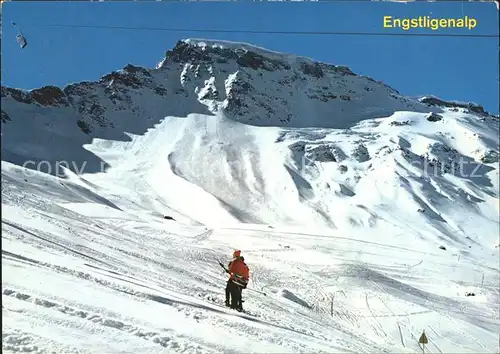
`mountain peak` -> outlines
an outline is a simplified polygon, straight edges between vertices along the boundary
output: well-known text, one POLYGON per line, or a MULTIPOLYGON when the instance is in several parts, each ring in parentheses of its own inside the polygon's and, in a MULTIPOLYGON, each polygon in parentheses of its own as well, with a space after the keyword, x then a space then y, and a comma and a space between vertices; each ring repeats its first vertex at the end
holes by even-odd
POLYGON ((160 63, 157 67, 161 67, 170 60, 177 62, 204 62, 227 63, 228 60, 236 60, 239 66, 255 69, 263 69, 267 71, 286 70, 297 68, 301 69, 304 73, 319 78, 324 75, 323 69, 334 69, 342 72, 347 75, 356 75, 351 71, 347 67, 324 63, 305 57, 271 50, 244 42, 235 42, 229 41, 189 38, 178 41, 173 49, 166 52, 165 60, 160 63))
POLYGON ((291 66, 287 59, 293 57, 245 43, 232 42, 228 41, 219 41, 199 39, 185 39, 177 42, 173 49, 167 51, 165 59, 159 66, 160 68, 171 61, 183 63, 213 63, 224 64, 231 60, 235 60, 240 66, 255 69, 263 69, 267 71, 284 70, 290 70, 291 66))
POLYGON ((28 92, 2 87, 2 99, 10 98, 19 103, 51 107, 66 107, 72 109, 89 128, 88 132, 122 125, 124 113, 157 119, 170 115, 183 115, 191 113, 223 114, 234 121, 260 126, 270 126, 346 128, 364 119, 387 117, 398 111, 409 111, 425 113, 439 112, 450 107, 485 114, 480 107, 451 103, 428 96, 424 99, 406 97, 382 82, 353 73, 349 68, 321 62, 295 55, 273 51, 247 43, 205 39, 187 38, 178 41, 174 47, 166 52, 165 59, 154 69, 147 69, 129 64, 123 68, 105 75, 95 82, 83 82, 67 85, 63 90, 50 86, 28 92))
POLYGON ((212 113, 223 111, 225 115, 241 122, 257 125, 278 125, 332 127, 344 127, 363 119, 390 115, 396 110, 404 110, 429 111, 429 106, 402 96, 395 90, 381 82, 356 74, 346 67, 330 64, 291 54, 274 51, 247 43, 191 38, 178 40, 173 49, 167 51, 164 59, 157 66, 158 71, 175 75, 174 71, 181 70, 181 89, 191 94, 196 92, 198 101, 207 106, 212 113))

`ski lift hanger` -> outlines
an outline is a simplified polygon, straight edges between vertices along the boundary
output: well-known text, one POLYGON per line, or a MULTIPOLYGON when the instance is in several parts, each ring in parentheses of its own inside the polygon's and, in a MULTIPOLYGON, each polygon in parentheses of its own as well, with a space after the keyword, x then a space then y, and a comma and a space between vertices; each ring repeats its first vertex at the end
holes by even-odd
POLYGON ((12 22, 12 25, 18 30, 18 34, 16 36, 16 40, 19 44, 21 49, 25 48, 27 45, 27 41, 19 27, 15 22, 12 22))

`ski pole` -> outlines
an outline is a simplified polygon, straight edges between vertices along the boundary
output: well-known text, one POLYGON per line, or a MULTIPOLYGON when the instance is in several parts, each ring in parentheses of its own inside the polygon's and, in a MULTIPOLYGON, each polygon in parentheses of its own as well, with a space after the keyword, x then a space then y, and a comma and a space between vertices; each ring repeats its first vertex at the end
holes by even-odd
POLYGON ((245 289, 251 291, 262 294, 265 296, 266 296, 268 295, 264 292, 249 288, 245 289))
POLYGON ((228 269, 224 266, 220 260, 218 260, 219 265, 223 268, 226 273, 229 273, 228 269))

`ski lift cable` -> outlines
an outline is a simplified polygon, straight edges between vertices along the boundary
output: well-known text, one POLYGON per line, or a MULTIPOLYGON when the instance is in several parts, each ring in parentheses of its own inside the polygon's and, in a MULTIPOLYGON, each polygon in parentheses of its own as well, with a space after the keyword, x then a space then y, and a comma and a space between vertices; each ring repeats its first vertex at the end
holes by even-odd
POLYGON ((423 33, 408 33, 386 32, 352 32, 330 31, 295 31, 273 30, 248 30, 226 29, 200 28, 178 28, 156 27, 146 27, 140 26, 136 27, 122 26, 94 25, 51 24, 41 24, 37 25, 24 25, 26 26, 65 28, 109 29, 116 30, 153 31, 180 32, 226 33, 262 34, 289 35, 333 35, 366 36, 400 36, 423 37, 458 37, 481 38, 498 38, 499 34, 460 34, 438 33, 433 34, 423 33))
POLYGON ((14 27, 18 30, 19 34, 23 35, 22 34, 22 32, 18 25, 14 22, 11 22, 14 27))

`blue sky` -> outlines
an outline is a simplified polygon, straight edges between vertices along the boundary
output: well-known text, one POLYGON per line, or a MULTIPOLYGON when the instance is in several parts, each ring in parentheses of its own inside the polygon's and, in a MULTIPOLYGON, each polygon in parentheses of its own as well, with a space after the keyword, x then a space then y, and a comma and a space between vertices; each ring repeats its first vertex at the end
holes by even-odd
MULTIPOLYGON (((145 30, 125 30, 98 28, 49 27, 58 24, 93 26, 152 27, 163 28, 292 31, 397 32, 402 30, 382 28, 383 16, 406 17, 424 16, 443 17, 461 17, 466 15, 478 19, 477 27, 471 31, 456 29, 440 30, 441 33, 498 34, 498 12, 493 4, 464 2, 413 3, 409 4, 374 2, 259 2, 173 2, 9 2, 2 5, 2 85, 28 89, 47 85, 64 86, 68 83, 96 79, 129 63, 152 68, 163 58, 164 52, 182 38, 208 38, 248 42, 274 50, 306 56, 318 60, 340 65, 345 65, 355 72, 384 82, 406 95, 432 94, 447 99, 478 102, 491 112, 498 113, 498 39, 494 38, 382 36, 288 35, 231 33, 176 32, 145 30), (16 29, 10 24, 17 21, 28 41, 28 46, 21 50, 15 39, 16 29)), ((434 31, 412 29, 412 33, 430 33, 434 31)))

